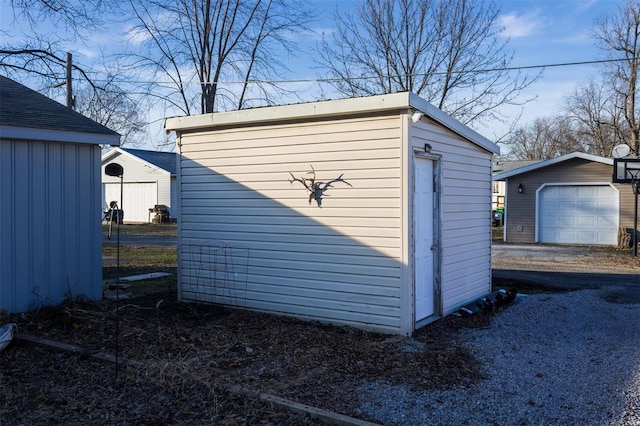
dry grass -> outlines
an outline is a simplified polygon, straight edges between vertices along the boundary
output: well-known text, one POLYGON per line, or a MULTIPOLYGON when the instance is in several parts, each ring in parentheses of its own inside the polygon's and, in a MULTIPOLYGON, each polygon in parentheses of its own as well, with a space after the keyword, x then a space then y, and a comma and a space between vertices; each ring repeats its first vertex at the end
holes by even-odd
POLYGON ((492 241, 496 241, 499 242, 503 241, 504 237, 504 228, 502 227, 492 227, 492 241))
POLYGON ((614 247, 564 247, 565 249, 576 251, 574 255, 566 255, 562 249, 555 253, 552 246, 544 246, 548 249, 546 255, 534 254, 524 254, 520 256, 515 255, 517 247, 507 255, 494 256, 492 260, 493 269, 514 269, 519 270, 598 273, 624 273, 631 274, 640 273, 640 257, 635 257, 631 249, 618 249, 614 247))
MULTIPOLYGON (((123 224, 119 226, 121 235, 132 235, 169 236, 169 237, 177 235, 177 224, 123 224)), ((102 223, 102 230, 105 235, 108 232, 109 228, 108 224, 102 223)), ((114 222, 112 226, 112 233, 115 234, 117 230, 117 226, 114 222)))

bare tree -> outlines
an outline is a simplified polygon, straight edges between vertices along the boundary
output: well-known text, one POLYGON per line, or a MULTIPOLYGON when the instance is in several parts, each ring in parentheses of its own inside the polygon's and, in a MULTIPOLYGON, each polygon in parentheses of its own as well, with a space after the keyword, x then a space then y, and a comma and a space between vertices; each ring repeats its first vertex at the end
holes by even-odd
POLYGON ((336 15, 336 29, 331 41, 324 40, 321 49, 320 65, 326 69, 337 90, 346 95, 355 96, 411 91, 421 96, 464 123, 485 119, 505 119, 497 110, 502 105, 520 105, 526 102, 518 99, 520 92, 535 80, 517 73, 513 76, 507 69, 513 57, 507 48, 507 41, 499 38, 501 29, 496 24, 498 11, 493 3, 471 0, 364 0, 357 8, 357 14, 336 15))
MULTIPOLYGON (((32 40, 33 46, 30 42, 19 47, 4 47, 0 48, 0 69, 2 69, 10 76, 18 76, 22 74, 44 81, 46 86, 52 87, 58 83, 63 82, 66 71, 66 53, 63 53, 50 42, 42 42, 39 40, 32 40), (32 47, 36 45, 41 47, 32 47)), ((98 84, 93 81, 83 67, 76 64, 72 64, 72 69, 76 71, 86 83, 87 83, 95 90, 99 89, 98 84)))
POLYGON ((606 75, 611 83, 611 88, 615 96, 616 107, 620 109, 625 120, 617 130, 618 134, 626 133, 626 141, 637 155, 640 139, 640 96, 638 92, 638 81, 640 69, 640 1, 630 0, 614 14, 607 14, 598 20, 594 32, 594 37, 598 46, 612 62, 607 65, 606 75))
POLYGON ((103 13, 108 6, 111 10, 114 5, 115 1, 95 0, 78 0, 73 1, 65 0, 9 0, 14 19, 28 22, 32 30, 36 29, 38 25, 44 21, 50 20, 56 22, 58 27, 64 26, 76 34, 85 30, 94 28, 103 24, 103 13))
POLYGON ((583 152, 584 148, 576 138, 576 131, 574 130, 571 117, 562 116, 554 117, 538 118, 528 125, 515 130, 512 135, 505 143, 509 148, 508 158, 520 160, 546 160, 562 155, 577 151, 583 152))
MULTIPOLYGON (((11 43, 0 46, 0 67, 8 76, 34 78, 41 81, 43 86, 52 86, 65 73, 66 51, 63 43, 73 40, 89 31, 94 31, 104 23, 102 19, 106 6, 113 8, 117 2, 101 0, 66 1, 58 0, 10 0, 11 11, 5 9, 3 13, 13 13, 13 26, 22 29, 26 23, 29 29, 23 36, 6 37, 11 43), (45 32, 50 25, 66 31, 45 32)), ((78 72, 80 77, 93 87, 97 85, 89 76, 84 68, 76 65, 74 69, 78 72)), ((0 33, 9 34, 9 30, 0 28, 0 33)))
POLYGON ((147 118, 143 117, 137 102, 133 99, 117 85, 108 82, 103 89, 95 90, 86 86, 76 91, 75 106, 77 111, 97 122, 121 134, 120 146, 133 146, 142 144, 146 135, 147 118))
POLYGON ((137 21, 133 32, 143 39, 143 52, 136 55, 135 68, 152 74, 155 83, 149 87, 149 93, 165 101, 189 115, 197 112, 208 113, 223 109, 240 109, 255 104, 271 103, 271 97, 281 88, 270 81, 286 68, 283 59, 293 51, 294 45, 288 36, 295 31, 304 29, 310 17, 302 3, 284 0, 152 0, 145 2, 130 1, 137 21))
MULTIPOLYGON (((22 28, 27 27, 31 30, 21 37, 6 37, 11 43, 0 47, 0 69, 7 75, 23 82, 28 81, 31 86, 39 86, 40 90, 55 98, 56 91, 55 87, 69 83, 66 79, 67 57, 66 45, 100 29, 103 24, 106 10, 112 11, 120 5, 120 0, 10 0, 14 20, 13 27, 22 28), (53 25, 58 31, 43 33, 53 25)), ((97 72, 89 67, 74 61, 71 65, 74 77, 73 92, 76 110, 122 134, 121 143, 130 145, 140 142, 146 126, 137 103, 132 100, 127 92, 115 82, 113 76, 104 71, 97 72)), ((102 69, 110 68, 114 61, 103 57, 102 69)))
POLYGON ((575 123, 574 129, 576 134, 587 153, 607 157, 611 155, 613 146, 626 138, 624 120, 620 109, 616 107, 616 100, 615 96, 603 81, 591 80, 578 86, 574 92, 565 99, 565 107, 566 113, 575 123))

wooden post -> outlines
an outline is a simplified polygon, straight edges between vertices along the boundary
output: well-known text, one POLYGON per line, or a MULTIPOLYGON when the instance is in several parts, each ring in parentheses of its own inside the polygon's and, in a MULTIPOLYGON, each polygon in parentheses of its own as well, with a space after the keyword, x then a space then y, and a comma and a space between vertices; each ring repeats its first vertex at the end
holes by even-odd
POLYGON ((69 109, 74 109, 73 95, 72 84, 72 54, 68 52, 67 54, 66 61, 66 104, 69 109))

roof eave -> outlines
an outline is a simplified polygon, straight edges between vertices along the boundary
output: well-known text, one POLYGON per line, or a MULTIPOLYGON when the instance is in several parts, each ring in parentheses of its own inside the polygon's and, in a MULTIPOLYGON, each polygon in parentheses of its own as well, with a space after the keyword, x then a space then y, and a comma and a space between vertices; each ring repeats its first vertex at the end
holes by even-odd
POLYGON ((293 120, 328 117, 337 115, 373 113, 409 107, 409 96, 407 92, 359 98, 353 98, 265 107, 181 117, 167 118, 165 126, 166 131, 191 131, 214 126, 222 126, 234 124, 249 124, 288 120, 293 120))
POLYGON ((33 128, 17 127, 0 125, 0 138, 7 139, 34 140, 57 142, 88 144, 120 146, 120 135, 116 134, 104 134, 84 132, 66 131, 33 128))
POLYGON ((435 107, 415 94, 408 92, 397 93, 358 98, 352 98, 278 106, 240 110, 191 116, 168 118, 165 125, 165 131, 193 131, 214 126, 223 126, 237 124, 252 124, 278 121, 328 117, 342 115, 363 114, 406 109, 412 108, 418 110, 445 127, 492 153, 499 154, 500 149, 497 145, 435 107))
POLYGON ((410 92, 410 105, 414 108, 422 112, 435 121, 458 134, 466 139, 495 154, 500 154, 500 147, 496 144, 475 131, 434 106, 425 100, 410 92))

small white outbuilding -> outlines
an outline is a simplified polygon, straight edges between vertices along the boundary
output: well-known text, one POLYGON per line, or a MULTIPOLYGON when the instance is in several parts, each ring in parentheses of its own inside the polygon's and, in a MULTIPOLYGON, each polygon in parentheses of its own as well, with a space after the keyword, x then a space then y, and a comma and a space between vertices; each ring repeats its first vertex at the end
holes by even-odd
POLYGON ((165 130, 176 132, 178 157, 178 190, 179 297, 184 300, 207 301, 390 333, 410 334, 417 328, 491 292, 491 192, 492 155, 500 152, 498 146, 412 93, 396 94, 253 109, 169 119, 165 130))
POLYGON ((153 213, 149 211, 157 205, 166 206, 170 215, 176 217, 176 211, 173 207, 176 203, 176 154, 172 152, 164 152, 118 147, 106 152, 102 157, 102 205, 103 211, 109 210, 111 200, 120 203, 121 182, 119 177, 108 176, 105 172, 105 166, 112 162, 116 162, 123 167, 122 199, 123 223, 142 223, 151 222, 153 213))

